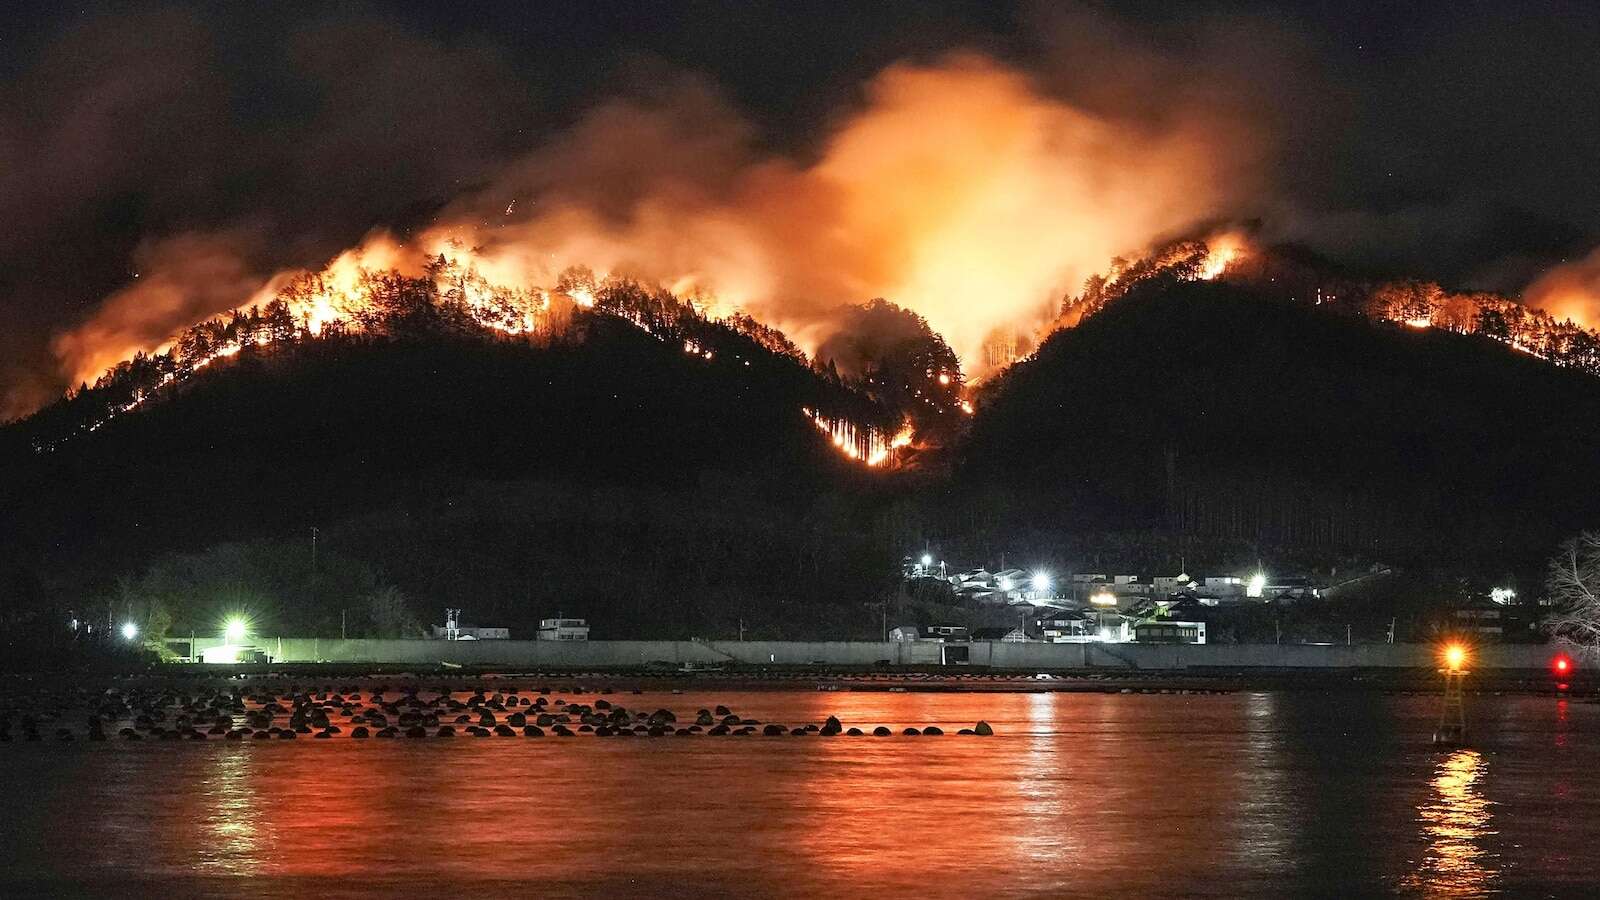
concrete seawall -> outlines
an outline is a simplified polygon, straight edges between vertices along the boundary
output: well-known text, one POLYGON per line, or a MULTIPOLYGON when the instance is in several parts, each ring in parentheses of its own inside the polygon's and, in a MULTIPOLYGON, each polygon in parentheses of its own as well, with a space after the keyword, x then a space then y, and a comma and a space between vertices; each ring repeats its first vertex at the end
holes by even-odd
MULTIPOLYGON (((1221 668, 1428 668, 1438 666, 1439 647, 1427 644, 1301 645, 1219 645, 1060 644, 984 642, 948 644, 925 642, 601 641, 575 642, 504 640, 473 641, 262 638, 253 641, 276 661, 357 663, 493 665, 565 668, 629 668, 652 664, 827 665, 867 666, 883 662, 896 666, 962 665, 954 661, 966 647, 966 665, 1011 670, 1083 669, 1166 670, 1221 668)), ((1558 650, 1545 645, 1486 645, 1474 649, 1468 666, 1480 669, 1547 669, 1558 650)), ((221 640, 200 639, 197 650, 217 646, 221 640)))

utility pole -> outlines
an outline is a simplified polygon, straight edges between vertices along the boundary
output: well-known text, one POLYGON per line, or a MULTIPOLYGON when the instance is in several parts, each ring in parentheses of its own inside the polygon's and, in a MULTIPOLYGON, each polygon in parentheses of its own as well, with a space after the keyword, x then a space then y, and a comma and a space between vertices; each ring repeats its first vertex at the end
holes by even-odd
POLYGON ((317 569, 318 541, 319 535, 319 528, 313 525, 310 529, 310 549, 311 569, 314 574, 317 569))
POLYGON ((738 633, 739 635, 738 640, 742 643, 745 639, 745 626, 744 621, 741 617, 738 621, 738 633))
POLYGON ((1347 623, 1347 646, 1350 646, 1352 642, 1351 637, 1351 625, 1347 623))
POLYGON ((1396 618, 1392 618, 1391 621, 1388 632, 1388 643, 1392 645, 1395 641, 1396 622, 1396 618))
POLYGON ((341 611, 341 640, 347 639, 346 626, 346 610, 342 608, 341 611))

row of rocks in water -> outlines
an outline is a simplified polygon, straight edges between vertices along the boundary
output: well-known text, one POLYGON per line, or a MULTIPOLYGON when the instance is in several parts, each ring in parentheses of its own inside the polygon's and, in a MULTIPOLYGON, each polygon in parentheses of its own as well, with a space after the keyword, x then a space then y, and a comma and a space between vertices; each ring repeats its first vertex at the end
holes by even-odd
MULTIPOLYGON (((547 733, 562 737, 574 737, 585 732, 601 737, 724 735, 744 736, 758 733, 755 725, 730 726, 719 723, 707 729, 697 725, 675 728, 664 725, 636 725, 631 728, 582 725, 575 730, 561 724, 554 724, 549 731, 538 725, 524 725, 519 729, 508 724, 497 724, 493 728, 470 724, 458 730, 452 725, 431 726, 415 725, 402 729, 394 725, 373 730, 359 724, 350 729, 349 735, 352 739, 450 737, 460 734, 481 737, 544 737, 547 733)), ((168 729, 157 727, 144 732, 132 727, 122 727, 118 733, 119 738, 131 741, 150 739, 203 741, 212 735, 220 735, 227 740, 293 740, 306 734, 315 739, 329 739, 344 732, 340 726, 331 724, 315 732, 308 727, 270 727, 260 730, 244 727, 219 730, 216 726, 204 732, 191 727, 168 729)), ((830 724, 791 727, 774 723, 762 724, 759 733, 764 736, 836 736, 864 736, 870 733, 858 727, 842 728, 830 717, 830 724)), ((900 733, 907 736, 942 736, 946 732, 935 724, 923 728, 905 727, 900 733)), ((987 722, 979 721, 973 728, 961 728, 957 734, 985 736, 994 734, 987 722)), ((86 734, 87 739, 103 741, 109 737, 103 728, 91 725, 86 734)), ((53 736, 59 741, 71 741, 77 738, 71 729, 57 728, 53 736)), ((870 731, 871 736, 891 736, 895 731, 885 726, 877 726, 870 731)), ((43 740, 38 730, 24 730, 23 739, 29 741, 43 740)), ((9 732, 0 732, 0 743, 13 740, 9 732)))
MULTIPOLYGON (((283 692, 203 691, 193 696, 168 692, 106 691, 85 720, 87 740, 107 740, 108 728, 121 721, 131 722, 115 732, 123 740, 205 740, 212 736, 230 740, 293 740, 303 735, 325 740, 347 732, 350 738, 488 736, 566 737, 588 734, 605 737, 723 735, 867 735, 861 728, 846 728, 831 715, 822 725, 787 726, 738 716, 725 706, 698 710, 691 724, 679 725, 676 713, 663 707, 650 712, 632 711, 601 698, 583 704, 556 698, 552 704, 545 690, 531 699, 512 690, 489 694, 480 690, 461 700, 446 692, 425 700, 415 688, 391 699, 385 686, 361 695, 360 691, 283 692)), ((37 741, 71 709, 57 697, 54 703, 29 704, 34 708, 0 710, 0 742, 11 742, 13 720, 20 724, 22 740, 37 741)), ((901 730, 904 735, 943 736, 943 729, 934 725, 901 730)), ((54 727, 53 734, 58 741, 74 741, 78 734, 69 727, 54 727)), ((986 722, 979 722, 959 734, 988 735, 994 732, 986 722)), ((869 732, 876 736, 892 735, 891 729, 880 725, 869 732)))

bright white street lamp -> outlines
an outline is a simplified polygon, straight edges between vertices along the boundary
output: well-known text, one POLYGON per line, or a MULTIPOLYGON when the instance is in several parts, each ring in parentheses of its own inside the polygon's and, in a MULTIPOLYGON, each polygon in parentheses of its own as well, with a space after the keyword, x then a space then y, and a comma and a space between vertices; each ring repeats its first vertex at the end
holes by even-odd
POLYGON ((933 561, 930 554, 924 554, 921 558, 921 565, 925 568, 931 567, 933 561))
POLYGON ((1051 578, 1049 574, 1041 571, 1033 574, 1031 581, 1031 585, 1034 591, 1040 592, 1044 592, 1049 590, 1051 586, 1051 578))
POLYGON ((224 634, 224 639, 227 644, 235 644, 240 642, 246 637, 246 625, 242 618, 232 618, 225 623, 224 634))
POLYGON ((1263 597, 1267 579, 1264 572, 1258 571, 1250 577, 1246 587, 1246 593, 1249 598, 1259 598, 1263 597))
POLYGON ((134 622, 126 622, 121 627, 121 633, 124 639, 128 641, 132 641, 136 639, 139 633, 139 628, 134 622))

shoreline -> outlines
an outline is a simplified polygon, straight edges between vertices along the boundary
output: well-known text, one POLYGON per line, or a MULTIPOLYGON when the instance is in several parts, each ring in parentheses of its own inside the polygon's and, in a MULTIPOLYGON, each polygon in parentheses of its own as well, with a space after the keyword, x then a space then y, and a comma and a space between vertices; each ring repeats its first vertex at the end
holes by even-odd
MULTIPOLYGON (((808 692, 1010 693, 1211 694, 1247 691, 1313 691, 1399 694, 1442 693, 1444 677, 1436 669, 1276 668, 1198 670, 1056 670, 1032 672, 932 669, 884 671, 829 667, 786 667, 684 672, 645 668, 463 667, 337 663, 297 663, 269 665, 169 665, 133 670, 15 673, 0 675, 0 695, 92 685, 135 686, 326 682, 411 685, 426 691, 430 686, 479 684, 583 693, 679 693, 687 691, 808 692)), ((1581 672, 1561 681, 1546 671, 1492 669, 1469 673, 1465 687, 1468 694, 1515 693, 1587 698, 1600 697, 1600 680, 1581 672)))

